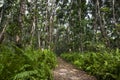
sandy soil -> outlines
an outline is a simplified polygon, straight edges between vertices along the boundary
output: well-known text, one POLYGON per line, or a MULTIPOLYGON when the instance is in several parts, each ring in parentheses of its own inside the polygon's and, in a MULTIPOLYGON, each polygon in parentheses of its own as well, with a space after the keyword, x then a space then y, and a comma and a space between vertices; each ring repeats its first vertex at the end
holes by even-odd
POLYGON ((58 58, 58 63, 57 67, 53 70, 54 80, 98 80, 93 76, 88 75, 86 72, 76 69, 73 65, 72 65, 66 62, 62 59, 59 57, 58 58))

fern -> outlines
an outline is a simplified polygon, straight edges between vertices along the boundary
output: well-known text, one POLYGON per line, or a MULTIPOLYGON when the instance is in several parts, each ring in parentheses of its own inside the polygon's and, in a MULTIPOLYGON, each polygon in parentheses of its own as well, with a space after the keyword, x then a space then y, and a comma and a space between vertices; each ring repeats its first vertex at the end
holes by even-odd
POLYGON ((53 78, 52 79, 51 69, 55 67, 56 63, 56 58, 53 52, 52 52, 48 50, 43 51, 39 50, 36 50, 31 47, 24 48, 26 49, 24 50, 23 50, 15 46, 13 46, 9 49, 8 47, 3 47, 5 46, 1 47, 0 45, 0 51, 1 49, 0 56, 0 79, 3 80, 30 80, 28 79, 33 80, 52 80, 53 78))
POLYGON ((37 75, 38 73, 38 71, 36 70, 32 70, 34 71, 27 71, 21 72, 19 73, 14 76, 13 80, 17 80, 22 79, 22 80, 29 79, 29 77, 33 75, 37 75))
POLYGON ((1 74, 4 68, 3 64, 0 64, 0 74, 1 74))
POLYGON ((103 52, 105 53, 101 52, 96 52, 98 53, 91 52, 83 53, 85 54, 79 53, 67 53, 61 54, 61 58, 62 57, 66 60, 72 63, 77 67, 86 71, 93 75, 95 75, 98 79, 99 80, 119 80, 120 78, 120 52, 118 48, 116 51, 113 51, 109 53, 105 51, 103 52))

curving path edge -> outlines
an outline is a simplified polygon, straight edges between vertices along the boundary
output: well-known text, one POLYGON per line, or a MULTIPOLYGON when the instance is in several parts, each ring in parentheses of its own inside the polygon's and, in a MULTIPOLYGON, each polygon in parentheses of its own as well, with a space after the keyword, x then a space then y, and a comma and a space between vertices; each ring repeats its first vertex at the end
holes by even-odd
POLYGON ((86 72, 76 69, 73 65, 72 65, 64 61, 64 60, 59 57, 58 58, 58 63, 57 67, 53 70, 53 74, 54 80, 98 80, 93 76, 88 75, 86 72))

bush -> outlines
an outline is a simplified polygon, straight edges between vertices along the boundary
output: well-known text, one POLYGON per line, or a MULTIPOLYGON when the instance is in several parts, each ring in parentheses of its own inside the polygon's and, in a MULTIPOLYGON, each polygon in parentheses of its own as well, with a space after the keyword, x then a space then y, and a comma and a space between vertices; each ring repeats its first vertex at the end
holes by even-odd
POLYGON ((112 51, 111 53, 106 52, 104 53, 99 53, 101 52, 97 53, 92 52, 84 53, 78 53, 68 54, 70 53, 65 54, 65 53, 60 55, 62 56, 61 57, 68 61, 69 61, 77 67, 77 68, 82 69, 97 77, 98 79, 99 80, 120 80, 120 53, 118 48, 116 51, 112 51))
POLYGON ((3 46, 4 47, 0 47, 1 52, 0 53, 0 79, 3 80, 52 80, 53 78, 52 79, 51 69, 53 69, 56 65, 56 58, 54 53, 48 50, 40 51, 42 50, 35 50, 30 47, 29 47, 24 50, 22 50, 16 47, 17 48, 10 48, 3 46))

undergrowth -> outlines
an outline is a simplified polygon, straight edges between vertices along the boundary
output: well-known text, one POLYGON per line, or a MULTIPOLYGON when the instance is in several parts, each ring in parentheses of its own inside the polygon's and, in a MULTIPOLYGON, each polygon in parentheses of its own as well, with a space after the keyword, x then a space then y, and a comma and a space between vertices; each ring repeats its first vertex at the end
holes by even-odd
POLYGON ((0 80, 53 80, 52 74, 51 73, 51 69, 53 69, 56 65, 56 58, 54 53, 49 50, 43 50, 45 51, 37 50, 36 50, 30 47, 28 47, 24 50, 20 49, 17 47, 12 47, 2 46, 1 44, 0 49, 0 80))
POLYGON ((107 52, 102 53, 100 52, 95 53, 95 52, 79 53, 67 53, 61 54, 61 57, 75 65, 78 68, 84 70, 89 73, 97 77, 98 80, 120 80, 120 52, 118 48, 116 51, 113 51, 109 53, 107 52))

